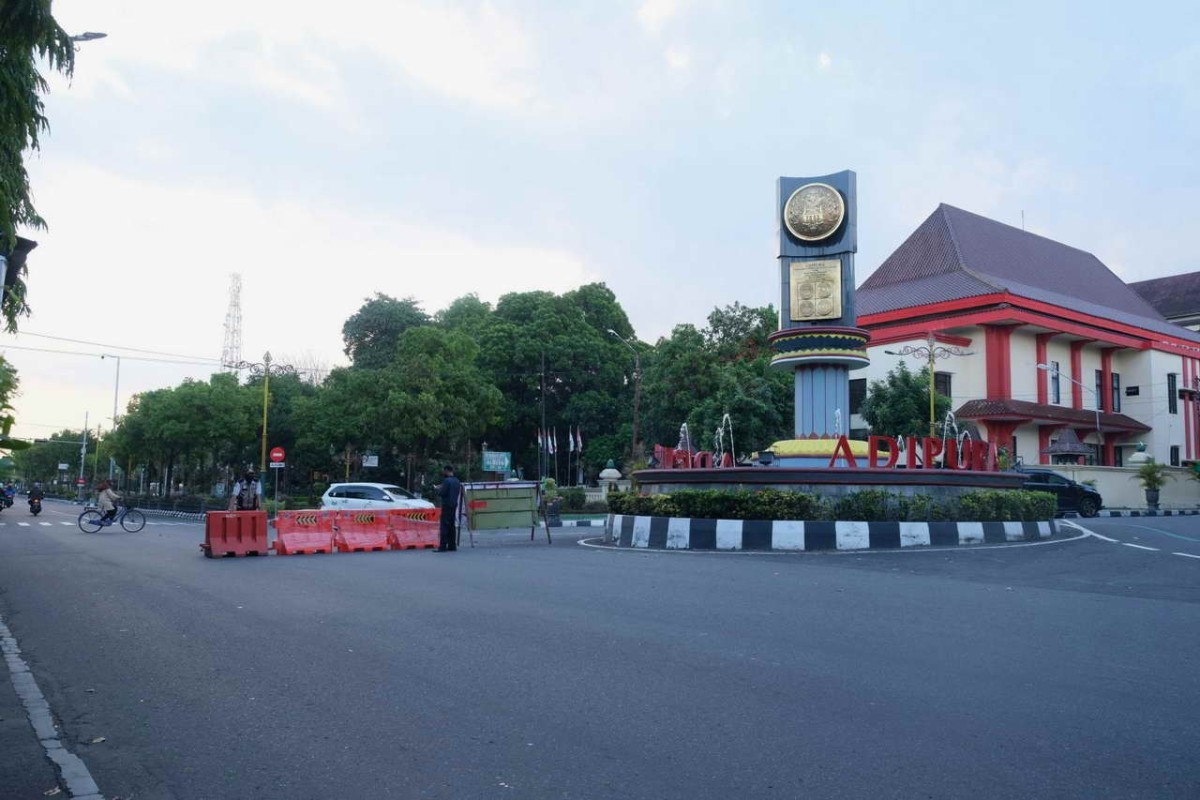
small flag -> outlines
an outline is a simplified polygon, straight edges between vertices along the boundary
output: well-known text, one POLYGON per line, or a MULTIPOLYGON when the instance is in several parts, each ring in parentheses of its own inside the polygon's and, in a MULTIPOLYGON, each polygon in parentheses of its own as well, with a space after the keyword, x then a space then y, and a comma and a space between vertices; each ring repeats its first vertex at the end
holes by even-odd
POLYGON ((557 434, 556 429, 552 429, 551 442, 551 452, 557 454, 557 434))
POLYGON ((568 428, 569 453, 573 453, 576 452, 576 448, 574 436, 572 431, 568 428))
POLYGON ((582 441, 581 430, 577 427, 576 433, 576 437, 578 452, 582 453, 582 441))
POLYGON ((544 450, 544 443, 542 431, 543 430, 539 429, 537 434, 539 451, 544 450))

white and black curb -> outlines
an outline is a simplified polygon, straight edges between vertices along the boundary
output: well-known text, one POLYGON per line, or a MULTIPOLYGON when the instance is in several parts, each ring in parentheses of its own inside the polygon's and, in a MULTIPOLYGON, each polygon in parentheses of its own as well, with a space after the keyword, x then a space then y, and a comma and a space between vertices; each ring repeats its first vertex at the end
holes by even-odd
POLYGON ((1103 510, 1098 512, 1098 516, 1105 517, 1136 517, 1177 516, 1191 516, 1200 514, 1200 509, 1177 509, 1155 510, 1122 509, 1118 510, 1103 510))
POLYGON ((8 668, 13 686, 25 709, 31 725, 47 756, 56 766, 71 798, 78 800, 103 800, 100 790, 83 761, 64 747, 50 711, 49 705, 37 684, 28 665, 21 656, 18 643, 2 620, 0 620, 0 648, 8 668))
POLYGON ((181 512, 177 511, 137 507, 138 510, 147 515, 152 515, 171 518, 202 522, 206 520, 206 513, 202 512, 181 512))
POLYGON ((1048 538, 1058 532, 1055 521, 1019 522, 870 522, 723 520, 622 515, 611 515, 605 529, 606 539, 622 547, 649 549, 780 551, 820 551, 907 548, 921 546, 950 546, 1033 541, 1048 538))

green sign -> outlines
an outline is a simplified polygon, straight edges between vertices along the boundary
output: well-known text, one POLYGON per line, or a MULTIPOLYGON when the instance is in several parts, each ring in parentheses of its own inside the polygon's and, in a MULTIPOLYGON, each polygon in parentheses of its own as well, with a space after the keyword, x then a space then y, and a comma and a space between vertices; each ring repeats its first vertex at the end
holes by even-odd
POLYGON ((511 453, 498 451, 484 451, 482 467, 484 471, 495 472, 509 472, 511 469, 511 453))

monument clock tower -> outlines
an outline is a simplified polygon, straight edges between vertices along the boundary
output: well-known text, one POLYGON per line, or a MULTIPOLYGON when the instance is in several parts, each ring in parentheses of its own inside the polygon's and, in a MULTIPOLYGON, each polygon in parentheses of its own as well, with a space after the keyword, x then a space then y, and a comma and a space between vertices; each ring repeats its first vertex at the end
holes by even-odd
POLYGON ((848 433, 849 409, 849 371, 868 366, 866 349, 870 334, 856 325, 854 259, 857 245, 856 175, 850 170, 829 175, 809 178, 778 178, 776 216, 779 233, 779 275, 781 292, 779 330, 769 337, 773 367, 795 372, 795 441, 774 443, 771 448, 780 464, 798 457, 829 457, 838 435, 848 433))

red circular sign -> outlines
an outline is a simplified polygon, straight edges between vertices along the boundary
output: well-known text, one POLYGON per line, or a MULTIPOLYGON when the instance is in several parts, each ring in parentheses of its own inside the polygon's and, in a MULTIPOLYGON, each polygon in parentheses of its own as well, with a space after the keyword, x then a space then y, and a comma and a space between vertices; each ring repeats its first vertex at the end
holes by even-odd
POLYGON ((78 478, 77 480, 76 478, 76 485, 79 486, 85 486, 86 484, 86 480, 82 478, 78 478))
POLYGON ((275 447, 269 451, 269 457, 272 462, 280 463, 285 460, 285 452, 283 448, 279 447, 275 447))

